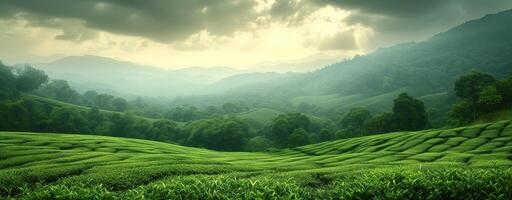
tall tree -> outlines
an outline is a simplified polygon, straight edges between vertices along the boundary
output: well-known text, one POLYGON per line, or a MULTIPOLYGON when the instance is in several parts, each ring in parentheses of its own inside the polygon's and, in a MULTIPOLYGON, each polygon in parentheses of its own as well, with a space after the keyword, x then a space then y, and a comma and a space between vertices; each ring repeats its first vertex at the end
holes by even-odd
POLYGON ((288 144, 288 136, 293 133, 297 129, 303 129, 306 131, 310 131, 311 123, 308 117, 300 113, 290 113, 286 114, 282 114, 275 118, 271 126, 272 138, 276 143, 278 145, 285 148, 288 144))
POLYGON ((482 91, 488 87, 493 85, 497 82, 496 78, 489 74, 474 70, 460 77, 455 83, 455 94, 459 97, 463 99, 468 101, 473 104, 477 102, 482 91))
POLYGON ((425 128, 428 124, 428 116, 423 102, 414 98, 410 96, 406 93, 402 93, 394 100, 393 111, 393 123, 394 127, 393 128, 397 131, 405 131, 420 130, 425 128))
POLYGON ((301 128, 297 128, 299 129, 295 129, 288 137, 288 141, 287 143, 288 147, 295 147, 305 145, 310 143, 309 133, 305 130, 301 128))
POLYGON ((43 84, 47 82, 48 82, 48 76, 42 70, 36 69, 30 66, 25 66, 17 71, 17 74, 15 82, 16 84, 16 88, 20 91, 24 92, 28 92, 37 89, 43 84))
POLYGON ((354 135, 358 135, 363 133, 365 132, 364 127, 364 123, 371 118, 371 112, 366 109, 362 108, 358 107, 360 108, 354 108, 349 111, 344 117, 341 122, 343 128, 348 132, 354 135))
POLYGON ((39 95, 48 97, 61 101, 71 103, 76 103, 78 100, 80 96, 81 95, 70 87, 67 81, 63 80, 53 80, 48 84, 44 85, 41 89, 37 90, 35 93, 39 95))

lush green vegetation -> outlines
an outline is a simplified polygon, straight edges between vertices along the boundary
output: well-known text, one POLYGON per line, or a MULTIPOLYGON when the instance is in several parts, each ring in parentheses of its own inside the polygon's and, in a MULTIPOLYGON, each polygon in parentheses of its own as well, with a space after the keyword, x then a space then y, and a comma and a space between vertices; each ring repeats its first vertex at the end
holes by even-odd
POLYGON ((512 171, 508 168, 512 165, 512 121, 501 121, 494 123, 451 129, 392 133, 341 140, 261 153, 219 152, 144 140, 81 135, 7 132, 0 133, 0 193, 3 198, 9 197, 25 199, 108 199, 115 198, 180 199, 214 199, 231 198, 254 199, 312 199, 317 198, 352 199, 436 199, 445 198, 466 199, 470 198, 485 199, 510 199, 512 171))
POLYGON ((422 42, 397 45, 343 61, 313 72, 303 73, 260 73, 231 75, 238 72, 228 68, 190 68, 166 72, 112 59, 90 56, 65 58, 43 67, 46 72, 27 65, 6 66, 0 62, 0 199, 512 199, 512 45, 512 26, 506 26, 512 19, 512 9, 466 23, 422 42), (159 94, 163 96, 140 97, 147 94, 159 94))
POLYGON ((507 110, 512 104, 512 75, 502 80, 498 80, 490 74, 486 74, 478 71, 471 71, 471 72, 459 78, 455 83, 455 92, 457 96, 461 98, 461 101, 453 106, 451 114, 458 124, 463 124, 472 122, 484 115, 501 110, 507 110))

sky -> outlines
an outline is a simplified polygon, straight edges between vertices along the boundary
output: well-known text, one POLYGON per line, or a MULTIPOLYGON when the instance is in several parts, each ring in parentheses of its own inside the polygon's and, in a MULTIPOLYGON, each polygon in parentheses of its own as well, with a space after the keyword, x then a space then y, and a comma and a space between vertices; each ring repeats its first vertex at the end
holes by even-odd
POLYGON ((179 68, 193 66, 213 67, 220 66, 248 69, 273 64, 322 60, 340 60, 399 43, 424 40, 431 36, 467 21, 512 8, 512 1, 507 0, 329 0, 0 0, 0 60, 7 63, 28 63, 47 62, 67 56, 86 55, 95 55, 164 68, 179 68))

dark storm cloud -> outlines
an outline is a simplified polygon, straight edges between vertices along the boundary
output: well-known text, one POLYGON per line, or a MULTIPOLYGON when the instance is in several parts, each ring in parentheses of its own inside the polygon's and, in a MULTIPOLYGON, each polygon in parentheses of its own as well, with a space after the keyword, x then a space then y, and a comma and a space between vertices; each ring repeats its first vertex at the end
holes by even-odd
MULTIPOLYGON (((146 1, 140 0, 39 0, 0 0, 0 17, 11 18, 36 19, 29 23, 44 26, 48 25, 41 22, 57 19, 68 19, 81 21, 86 27, 118 34, 146 37, 161 42, 170 42, 183 39, 202 30, 206 30, 215 35, 228 35, 237 30, 248 28, 248 22, 253 20, 256 15, 254 9, 255 4, 253 1, 237 0, 153 0, 146 1)), ((60 39, 75 38, 69 30, 64 32, 60 39)))
POLYGON ((330 5, 342 8, 348 10, 352 10, 359 11, 363 13, 384 15, 388 16, 405 17, 416 16, 426 14, 443 6, 452 0, 312 0, 313 3, 323 5, 330 5))
MULTIPOLYGON (((79 42, 95 37, 97 31, 104 31, 121 35, 138 36, 151 39, 159 42, 168 43, 185 40, 195 33, 205 30, 216 36, 223 36, 230 35, 236 31, 254 30, 258 28, 264 28, 267 23, 278 21, 290 25, 300 25, 309 14, 326 6, 331 6, 352 12, 345 22, 348 26, 359 25, 370 28, 376 32, 372 45, 377 46, 426 37, 468 20, 480 17, 486 14, 512 8, 512 0, 331 0, 276 0, 269 10, 258 13, 254 7, 258 4, 253 0, 0 0, 0 18, 7 19, 20 19, 28 21, 28 25, 50 27, 62 30, 62 34, 55 37, 59 39, 70 40, 79 42)), ((328 46, 322 45, 318 47, 323 49, 328 46)))
POLYGON ((278 20, 288 25, 300 25, 303 19, 320 7, 309 3, 305 3, 298 0, 276 0, 270 9, 268 13, 272 20, 278 20))
POLYGON ((328 5, 351 11, 351 14, 345 22, 349 25, 354 25, 358 24, 370 28, 375 31, 377 36, 372 43, 373 47, 384 46, 398 42, 420 39, 422 39, 469 20, 479 18, 484 15, 506 10, 512 8, 512 0, 404 0, 312 0, 308 2, 318 6, 323 6, 328 5))

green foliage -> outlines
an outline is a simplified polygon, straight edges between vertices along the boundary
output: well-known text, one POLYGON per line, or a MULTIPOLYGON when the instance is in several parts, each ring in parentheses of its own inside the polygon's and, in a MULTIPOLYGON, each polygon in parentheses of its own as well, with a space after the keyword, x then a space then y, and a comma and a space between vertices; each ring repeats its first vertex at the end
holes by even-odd
POLYGON ((498 94, 500 94, 502 98, 503 103, 504 103, 507 105, 511 105, 512 103, 512 75, 509 76, 509 77, 498 82, 497 86, 496 87, 498 94))
POLYGON ((195 121, 187 125, 184 129, 187 135, 186 144, 194 146, 203 147, 219 150, 232 151, 239 151, 243 149, 246 140, 247 140, 249 128, 247 123, 239 119, 232 117, 227 118, 217 118, 195 121))
POLYGON ((271 126, 272 137, 276 144, 282 147, 293 146, 293 144, 290 144, 288 140, 290 135, 297 129, 302 129, 303 131, 307 131, 310 129, 311 123, 308 117, 302 114, 298 113, 289 113, 287 114, 282 114, 275 118, 271 126))
POLYGON ((371 118, 371 112, 363 108, 353 108, 345 115, 341 122, 342 126, 346 131, 351 133, 355 135, 357 135, 361 134, 365 132, 364 127, 365 123, 371 118))
POLYGON ((32 91, 39 88, 40 86, 48 81, 48 76, 42 70, 36 69, 30 66, 24 66, 24 67, 17 70, 16 73, 16 78, 15 83, 16 87, 19 91, 26 92, 32 91))
POLYGON ((322 129, 318 134, 319 140, 322 142, 326 141, 333 140, 336 138, 334 133, 331 131, 326 129, 322 129))
POLYGON ((480 92, 477 103, 480 107, 480 109, 484 112, 488 112, 494 110, 496 110, 502 103, 502 96, 498 94, 498 93, 495 86, 489 86, 480 92))
POLYGON ((425 107, 423 102, 407 95, 406 93, 402 93, 394 100, 393 113, 393 125, 392 129, 395 131, 411 131, 424 129, 428 124, 428 117, 426 112, 425 107))
POLYGON ((301 128, 297 128, 299 129, 296 129, 289 135, 287 139, 287 143, 288 147, 293 147, 305 145, 310 143, 309 133, 305 130, 301 128))
POLYGON ((408 131, 421 130, 427 127, 428 123, 428 116, 423 102, 410 96, 406 93, 402 93, 394 100, 393 109, 393 113, 383 113, 372 118, 369 111, 362 108, 354 108, 345 116, 342 122, 344 130, 338 133, 338 138, 344 138, 369 134, 375 134, 396 131, 408 131))
POLYGON ((0 62, 0 98, 5 99, 11 98, 13 95, 13 88, 15 88, 14 84, 15 82, 15 77, 12 72, 12 69, 9 67, 0 62))
POLYGON ((269 139, 264 136, 257 136, 252 138, 247 141, 245 146, 245 150, 250 151, 264 151, 274 146, 273 142, 269 139))
POLYGON ((5 131, 27 131, 50 132, 97 134, 115 136, 149 139, 172 142, 178 142, 184 140, 180 130, 177 124, 171 121, 163 119, 159 120, 153 120, 127 114, 102 111, 96 108, 80 108, 76 106, 67 106, 60 103, 54 104, 48 101, 35 98, 27 98, 7 103, 0 103, 3 108, 0 112, 0 116, 5 116, 0 124, 0 130, 5 131))
POLYGON ((50 83, 45 85, 41 88, 39 90, 35 91, 36 94, 47 97, 64 102, 75 103, 78 101, 80 94, 74 90, 70 87, 67 81, 61 80, 52 80, 50 83))
POLYGON ((392 131, 392 127, 390 126, 394 123, 393 120, 393 114, 391 113, 383 113, 381 114, 376 116, 370 119, 365 125, 366 129, 369 134, 374 134, 390 132, 392 131))
POLYGON ((486 74, 478 71, 472 71, 467 74, 460 77, 455 83, 455 92, 462 100, 462 101, 454 105, 450 114, 452 118, 456 120, 456 124, 466 124, 476 120, 481 116, 497 111, 511 105, 510 97, 512 88, 512 78, 502 80, 498 80, 490 74, 486 74))
POLYGON ((479 97, 483 90, 490 86, 494 85, 497 81, 492 75, 473 70, 467 74, 464 75, 455 81, 455 94, 459 97, 469 101, 469 102, 474 103, 478 101, 479 97))

